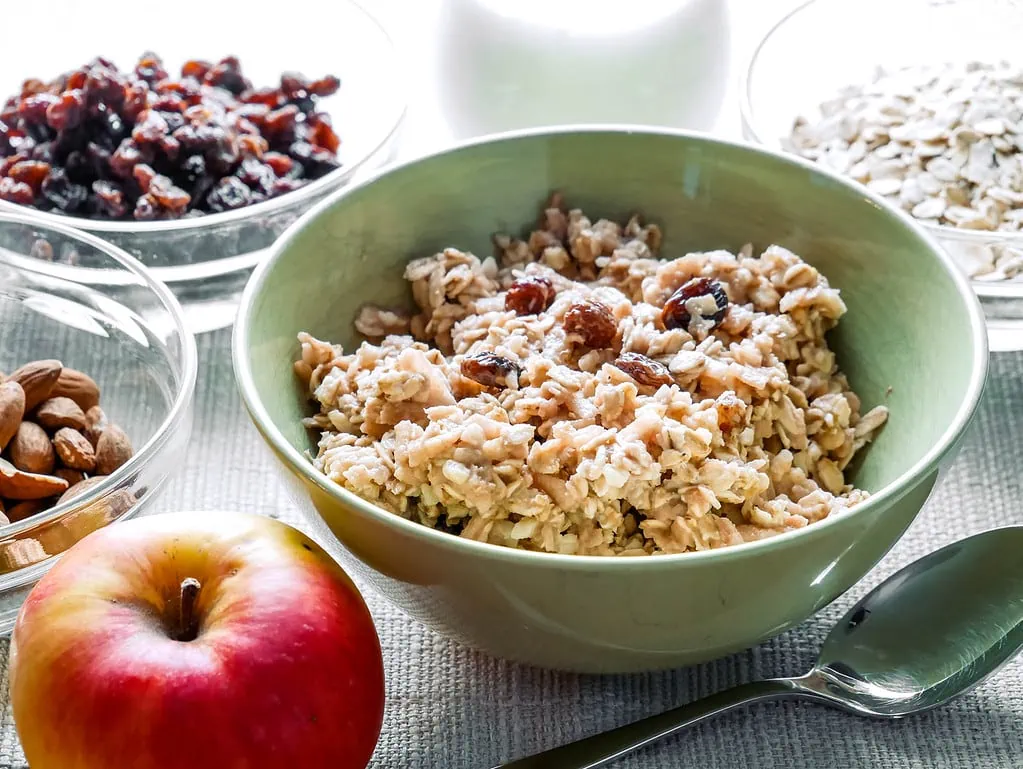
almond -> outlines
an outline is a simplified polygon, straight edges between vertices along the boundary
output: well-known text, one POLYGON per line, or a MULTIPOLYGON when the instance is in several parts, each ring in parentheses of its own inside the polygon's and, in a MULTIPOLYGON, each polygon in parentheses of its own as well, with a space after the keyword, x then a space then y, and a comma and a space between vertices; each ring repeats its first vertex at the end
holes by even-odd
POLYGON ((70 427, 80 432, 85 430, 87 426, 87 419, 84 411, 74 400, 65 396, 56 396, 48 399, 38 406, 35 415, 35 421, 43 427, 49 430, 56 430, 62 427, 70 427))
POLYGON ((89 409, 86 413, 87 426, 84 433, 95 448, 97 444, 101 434, 108 424, 106 415, 98 405, 89 409))
POLYGON ((29 473, 52 474, 56 463, 56 456, 48 435, 44 429, 34 422, 23 421, 8 448, 10 461, 19 469, 29 473))
POLYGON ((116 425, 110 423, 103 430, 98 440, 96 448, 96 473, 103 475, 110 475, 132 457, 133 451, 130 440, 124 431, 116 425))
POLYGON ((25 394, 20 384, 11 381, 0 384, 0 450, 1 452, 15 435, 24 416, 25 404, 25 394))
POLYGON ((96 451, 86 437, 73 428, 63 427, 56 432, 53 438, 53 444, 58 456, 65 466, 69 468, 90 472, 96 468, 96 451))
POLYGON ((30 500, 43 499, 61 494, 67 489, 68 485, 66 481, 58 477, 41 474, 27 473, 20 470, 6 460, 0 458, 0 495, 10 500, 30 500))
POLYGON ((24 391, 25 397, 25 411, 29 412, 50 396, 62 370, 62 364, 57 360, 50 359, 31 362, 26 364, 10 374, 8 381, 14 381, 19 383, 24 391))
POLYGON ((60 497, 57 503, 61 504, 84 493, 105 479, 107 476, 96 475, 80 481, 67 489, 60 497))
POLYGON ((88 375, 78 370, 70 368, 63 368, 52 391, 51 395, 71 398, 83 411, 87 411, 98 404, 100 399, 100 390, 96 382, 88 375))
POLYGON ((22 501, 10 507, 6 514, 6 516, 10 522, 17 522, 25 519, 51 506, 48 501, 40 499, 27 500, 22 501))
POLYGON ((86 475, 81 471, 62 467, 55 470, 52 474, 68 482, 69 486, 69 490, 82 481, 86 480, 86 475))

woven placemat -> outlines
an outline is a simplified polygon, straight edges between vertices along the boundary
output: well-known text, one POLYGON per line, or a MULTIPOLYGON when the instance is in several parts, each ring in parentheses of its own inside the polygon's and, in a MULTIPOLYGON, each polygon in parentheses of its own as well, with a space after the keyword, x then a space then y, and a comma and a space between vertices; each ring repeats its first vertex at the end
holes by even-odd
MULTIPOLYGON (((861 584, 805 624, 763 645, 713 663, 667 673, 603 677, 554 673, 502 662, 465 649, 424 630, 369 591, 366 595, 376 621, 387 665, 388 697, 384 728, 372 769, 489 769, 497 763, 603 730, 751 679, 802 672, 811 665, 824 634, 857 597, 897 568, 947 543, 991 527, 1022 522, 1023 354, 994 355, 987 393, 962 454, 937 493, 899 544, 861 584)), ((1017 659, 985 685, 945 708, 898 722, 869 721, 804 703, 767 704, 714 720, 615 764, 623 769, 763 769, 767 767, 871 767, 877 769, 1020 769, 1023 765, 1023 659, 1017 659)), ((241 509, 303 524, 278 479, 275 468, 243 411, 233 383, 229 355, 230 335, 226 331, 200 337, 200 368, 192 449, 186 464, 159 498, 155 509, 241 509)), ((1 681, 5 715, 0 729, 0 769, 26 769, 6 699, 6 677, 1 681)), ((0 660, 6 669, 7 643, 0 644, 0 660)))

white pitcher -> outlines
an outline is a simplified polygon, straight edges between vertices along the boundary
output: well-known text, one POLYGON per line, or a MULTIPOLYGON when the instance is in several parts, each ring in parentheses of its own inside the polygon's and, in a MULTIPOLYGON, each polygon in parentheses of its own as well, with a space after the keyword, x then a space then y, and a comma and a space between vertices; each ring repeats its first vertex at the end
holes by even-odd
POLYGON ((443 0, 439 27, 438 86, 444 117, 456 139, 523 127, 572 123, 632 123, 706 130, 712 127, 719 113, 729 72, 729 26, 726 0, 443 0))

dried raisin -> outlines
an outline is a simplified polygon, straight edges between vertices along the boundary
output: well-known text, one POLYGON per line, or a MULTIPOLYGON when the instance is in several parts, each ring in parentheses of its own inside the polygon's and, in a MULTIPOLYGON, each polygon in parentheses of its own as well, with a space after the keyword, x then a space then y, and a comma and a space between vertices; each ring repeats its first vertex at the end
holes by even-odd
POLYGON ((162 93, 150 104, 151 110, 170 111, 182 113, 188 106, 187 102, 175 93, 162 93))
POLYGON ((195 59, 184 62, 179 77, 171 77, 159 56, 145 52, 132 70, 120 71, 110 60, 100 57, 49 82, 26 80, 17 94, 7 99, 0 111, 0 179, 6 178, 1 195, 7 200, 48 210, 103 219, 169 219, 234 209, 292 191, 340 167, 337 155, 339 140, 328 116, 316 110, 316 99, 335 93, 340 83, 333 75, 310 81, 302 75, 284 72, 277 87, 253 89, 236 57, 228 56, 215 63, 195 59))
POLYGON ((144 194, 137 199, 135 206, 133 215, 136 220, 145 221, 157 219, 158 207, 155 200, 148 194, 144 194))
POLYGON ((133 170, 133 176, 136 182, 143 193, 148 193, 152 182, 156 175, 155 169, 146 164, 137 164, 133 170))
POLYGON ((659 387, 666 384, 673 384, 674 380, 666 366, 659 362, 639 353, 626 352, 621 354, 614 362, 614 366, 627 374, 640 385, 659 387))
POLYGON ((52 129, 59 132, 74 129, 81 123, 85 115, 85 99, 83 91, 79 89, 72 89, 66 91, 56 100, 47 107, 46 114, 46 121, 52 129))
POLYGON ((207 205, 211 211, 217 212, 231 210, 243 207, 251 203, 251 192, 237 177, 225 177, 209 192, 206 199, 207 205))
POLYGON ((299 109, 294 105, 289 105, 268 113, 263 124, 263 130, 271 144, 289 143, 295 134, 295 129, 299 113, 299 109))
POLYGON ((334 131, 330 122, 326 115, 321 116, 308 116, 305 122, 309 127, 308 138, 311 143, 331 152, 336 154, 340 145, 340 139, 334 131))
POLYGON ((108 217, 116 219, 122 218, 127 212, 127 207, 123 190, 113 182, 98 180, 93 182, 92 187, 97 205, 102 207, 104 212, 108 217))
POLYGON ((88 189, 81 185, 73 182, 69 179, 67 174, 63 169, 53 168, 43 183, 41 189, 42 197, 61 213, 76 213, 86 202, 88 198, 88 189))
POLYGON ((241 74, 239 61, 236 57, 230 56, 225 58, 208 71, 204 78, 204 82, 208 85, 216 86, 224 89, 236 96, 251 88, 251 84, 241 74))
POLYGON ((338 91, 340 86, 340 80, 334 76, 328 76, 321 79, 315 80, 309 83, 307 89, 309 93, 319 97, 324 97, 332 95, 338 91))
POLYGON ((26 160, 15 164, 10 169, 8 175, 16 181, 26 183, 33 191, 33 195, 39 190, 44 180, 49 174, 51 170, 51 166, 47 163, 33 160, 26 160))
POLYGON ((520 371, 516 363, 507 358, 488 351, 483 351, 463 358, 460 365, 460 370, 462 375, 486 387, 497 388, 517 388, 520 371))
MULTIPOLYGON (((241 135, 238 139, 238 149, 241 156, 246 159, 253 158, 258 160, 263 158, 264 153, 268 151, 269 146, 266 140, 260 136, 248 135, 241 135)), ((242 165, 245 165, 246 160, 242 160, 242 165)))
POLYGON ((565 314, 563 321, 563 326, 568 333, 579 337, 585 346, 595 349, 606 348, 611 345, 617 333, 617 323, 611 310, 608 306, 594 299, 586 299, 569 307, 565 314))
POLYGON ((286 99, 279 88, 262 88, 251 90, 241 95, 241 100, 247 103, 252 104, 264 105, 270 109, 275 109, 281 106, 286 99))
POLYGON ((0 199, 9 202, 17 204, 30 204, 33 200, 35 195, 31 187, 23 182, 17 181, 9 177, 0 178, 0 199))
POLYGON ((182 65, 181 72, 182 77, 190 77, 200 81, 204 78, 207 72, 214 66, 209 62, 196 59, 187 61, 182 65))
POLYGON ((141 80, 151 85, 168 78, 168 73, 164 67, 161 58, 154 53, 147 52, 142 55, 135 68, 135 74, 141 80))
POLYGON ((138 117, 138 121, 132 132, 132 139, 139 145, 154 144, 170 133, 168 123, 159 111, 152 109, 144 110, 138 117))
POLYGON ((263 157, 263 161, 271 168, 278 177, 284 177, 291 171, 294 165, 294 161, 286 155, 276 152, 267 152, 263 157))
POLYGON ((124 139, 110 159, 110 167, 113 174, 123 179, 132 178, 135 167, 146 160, 137 144, 132 139, 124 139))
POLYGON ((14 154, 0 160, 0 176, 7 176, 11 168, 18 163, 19 163, 29 158, 25 154, 14 154))
POLYGON ((682 328, 692 333, 708 333, 719 325, 724 318, 729 302, 724 286, 717 280, 703 277, 692 279, 675 291, 665 304, 662 311, 662 322, 666 329, 682 328))
POLYGON ((161 175, 155 175, 149 183, 148 192, 162 209, 172 214, 179 215, 185 211, 190 201, 190 196, 182 190, 174 185, 168 177, 161 175))
POLYGON ((18 107, 18 114, 21 119, 27 122, 42 124, 46 122, 47 116, 47 111, 50 106, 59 101, 58 97, 52 94, 43 92, 22 99, 18 107))
POLYGON ((517 280, 509 287, 505 297, 505 309, 514 312, 518 315, 538 314, 546 310, 551 304, 556 296, 556 292, 550 280, 541 276, 527 276, 517 280))

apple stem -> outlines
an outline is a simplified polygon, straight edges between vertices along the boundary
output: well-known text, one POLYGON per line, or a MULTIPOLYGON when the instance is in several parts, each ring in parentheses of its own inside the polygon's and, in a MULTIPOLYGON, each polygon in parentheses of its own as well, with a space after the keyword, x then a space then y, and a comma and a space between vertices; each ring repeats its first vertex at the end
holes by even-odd
POLYGON ((194 640, 198 635, 198 629, 195 614, 195 605, 202 585, 196 578, 188 577, 181 582, 180 591, 180 611, 178 640, 185 642, 194 640))

